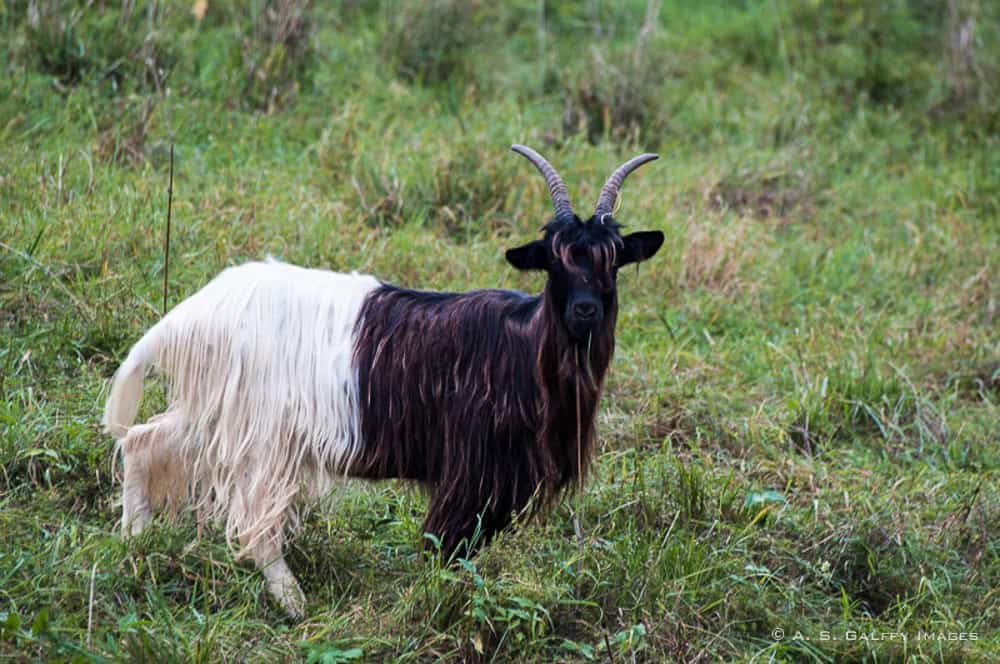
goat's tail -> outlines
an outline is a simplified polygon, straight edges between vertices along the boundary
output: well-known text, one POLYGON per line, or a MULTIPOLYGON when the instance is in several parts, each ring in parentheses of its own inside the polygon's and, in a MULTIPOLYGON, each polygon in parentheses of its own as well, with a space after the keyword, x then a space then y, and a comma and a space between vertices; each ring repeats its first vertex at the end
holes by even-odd
POLYGON ((114 375, 109 396, 105 406, 102 423, 105 431, 118 439, 124 438, 136 417, 142 396, 146 371, 155 359, 154 327, 133 347, 125 360, 114 375))

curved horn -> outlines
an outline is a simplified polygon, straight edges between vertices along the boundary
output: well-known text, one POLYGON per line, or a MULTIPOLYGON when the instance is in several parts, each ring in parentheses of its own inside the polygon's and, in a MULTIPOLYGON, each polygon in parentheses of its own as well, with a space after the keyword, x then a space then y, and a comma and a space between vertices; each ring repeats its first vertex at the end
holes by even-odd
POLYGON ((570 219, 574 217, 567 189, 561 177, 546 159, 533 149, 519 144, 513 144, 511 149, 525 157, 535 166, 545 179, 553 202, 557 219, 570 219))
POLYGON ((648 162, 659 158, 658 154, 645 153, 629 160, 614 171, 603 186, 595 209, 594 216, 600 219, 605 215, 611 214, 617 200, 619 190, 627 176, 633 171, 648 162))

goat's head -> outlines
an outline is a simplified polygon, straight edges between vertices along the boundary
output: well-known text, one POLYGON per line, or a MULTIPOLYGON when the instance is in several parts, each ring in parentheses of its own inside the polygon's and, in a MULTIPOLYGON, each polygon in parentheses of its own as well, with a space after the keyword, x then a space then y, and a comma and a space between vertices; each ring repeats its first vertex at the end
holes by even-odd
POLYGON ((557 172, 540 154, 522 145, 514 145, 512 149, 530 160, 546 179, 555 209, 555 218, 545 225, 543 238, 505 252, 508 262, 519 270, 545 270, 548 274, 548 291, 570 335, 578 341, 589 339, 601 329, 606 315, 613 315, 616 304, 616 282, 618 269, 627 264, 646 260, 655 254, 662 245, 665 236, 659 231, 636 232, 623 236, 619 233, 621 226, 612 216, 619 189, 627 175, 643 164, 658 157, 653 154, 644 154, 630 160, 618 168, 604 184, 594 213, 585 222, 573 212, 566 187, 557 172))

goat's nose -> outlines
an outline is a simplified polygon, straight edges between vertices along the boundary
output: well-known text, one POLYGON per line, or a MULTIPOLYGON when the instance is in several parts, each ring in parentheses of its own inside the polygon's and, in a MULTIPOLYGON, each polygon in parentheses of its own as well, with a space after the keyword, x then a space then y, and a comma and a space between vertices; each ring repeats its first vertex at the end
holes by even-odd
POLYGON ((574 304, 573 310, 574 314, 578 319, 587 320, 595 318, 597 313, 597 308, 596 304, 588 302, 574 304))

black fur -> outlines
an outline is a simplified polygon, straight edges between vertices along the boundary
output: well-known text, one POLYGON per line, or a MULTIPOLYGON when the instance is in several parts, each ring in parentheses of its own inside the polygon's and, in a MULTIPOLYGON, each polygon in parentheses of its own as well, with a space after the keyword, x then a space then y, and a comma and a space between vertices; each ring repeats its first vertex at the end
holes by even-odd
POLYGON ((476 546, 487 543, 519 513, 534 514, 566 488, 581 484, 593 455, 594 418, 604 377, 613 352, 617 309, 616 274, 621 264, 650 257, 663 240, 621 238, 617 224, 574 220, 549 223, 543 239, 507 253, 509 262, 521 269, 546 269, 550 275, 541 297, 509 291, 483 290, 461 293, 422 292, 384 285, 369 294, 358 319, 354 360, 359 382, 362 446, 348 474, 367 479, 399 478, 423 483, 432 494, 424 531, 438 536, 446 553, 472 553, 467 545, 480 528, 476 546), (599 300, 601 316, 573 321, 574 303, 599 300))

